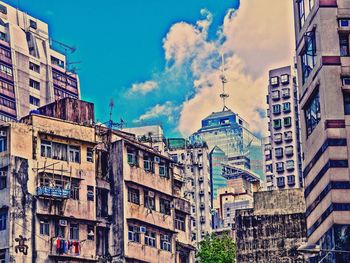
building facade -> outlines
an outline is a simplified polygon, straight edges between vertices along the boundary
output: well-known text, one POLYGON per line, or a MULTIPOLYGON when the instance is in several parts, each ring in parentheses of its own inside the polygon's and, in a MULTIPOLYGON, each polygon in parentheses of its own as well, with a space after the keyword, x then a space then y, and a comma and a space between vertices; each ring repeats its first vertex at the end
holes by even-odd
POLYGON ((288 189, 284 190, 268 191, 254 193, 254 207, 250 209, 237 210, 236 215, 236 231, 237 253, 237 262, 246 263, 252 262, 267 263, 287 263, 291 262, 298 263, 306 262, 303 257, 298 253, 297 248, 302 245, 306 238, 305 203, 302 189, 288 189))
MULTIPOLYGON (((206 118, 202 120, 202 128, 191 136, 191 142, 204 141, 208 144, 210 152, 217 146, 222 151, 224 152, 227 157, 227 162, 232 165, 240 166, 251 170, 263 177, 263 164, 261 140, 254 135, 249 129, 249 124, 231 110, 226 109, 220 112, 214 112, 206 118)), ((216 189, 218 188, 218 184, 222 184, 221 179, 217 182, 213 176, 213 196, 216 196, 216 189)))
MULTIPOLYGON (((350 226, 350 190, 349 167, 349 101, 350 73, 349 69, 350 61, 349 54, 350 2, 343 0, 327 0, 309 1, 302 0, 294 2, 294 10, 299 94, 300 92, 301 131, 303 146, 303 172, 305 188, 307 227, 308 243, 318 243, 324 249, 350 250, 349 234, 350 226)), ((323 262, 349 262, 348 254, 336 253, 330 253, 323 262)), ((321 259, 316 257, 315 262, 321 259)))
POLYGON ((267 190, 278 189, 298 188, 302 187, 301 156, 299 129, 298 92, 297 91, 296 80, 293 76, 291 66, 274 69, 269 71, 269 81, 267 101, 268 105, 267 113, 269 120, 269 131, 270 135, 264 146, 264 151, 266 178, 267 190))
MULTIPOLYGON (((28 114, 31 110, 35 110, 40 106, 54 101, 60 98, 66 97, 79 98, 80 96, 78 76, 67 69, 66 58, 64 54, 54 50, 53 44, 57 43, 50 39, 47 24, 3 2, 0 2, 0 120, 8 121, 18 119, 28 114)), ((61 43, 55 48, 58 50, 61 43)))
POLYGON ((199 242, 208 234, 212 233, 211 202, 211 195, 210 176, 208 147, 204 144, 197 144, 193 145, 188 143, 185 139, 167 139, 167 150, 171 159, 175 161, 184 168, 185 187, 184 196, 190 201, 191 209, 191 218, 192 244, 197 247, 199 242))

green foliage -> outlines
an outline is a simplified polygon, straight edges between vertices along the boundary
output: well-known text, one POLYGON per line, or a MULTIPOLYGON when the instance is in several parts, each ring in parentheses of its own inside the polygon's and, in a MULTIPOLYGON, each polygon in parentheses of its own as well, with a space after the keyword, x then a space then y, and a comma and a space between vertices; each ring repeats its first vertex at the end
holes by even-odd
POLYGON ((214 234, 204 237, 206 238, 200 242, 198 251, 196 257, 199 263, 232 263, 236 262, 236 246, 232 238, 227 235, 218 236, 214 234))

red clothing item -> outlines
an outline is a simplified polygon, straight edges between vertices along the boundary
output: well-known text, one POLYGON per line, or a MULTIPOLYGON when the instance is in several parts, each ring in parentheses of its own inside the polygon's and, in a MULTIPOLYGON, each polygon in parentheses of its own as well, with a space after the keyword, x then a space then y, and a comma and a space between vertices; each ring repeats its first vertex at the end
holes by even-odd
POLYGON ((59 249, 60 247, 60 239, 57 239, 56 242, 56 249, 59 249))

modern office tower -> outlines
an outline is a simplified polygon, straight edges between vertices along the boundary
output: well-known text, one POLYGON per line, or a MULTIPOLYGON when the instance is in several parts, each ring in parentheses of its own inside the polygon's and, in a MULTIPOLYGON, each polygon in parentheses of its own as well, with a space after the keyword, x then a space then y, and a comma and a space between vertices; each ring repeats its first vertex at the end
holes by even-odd
POLYGON ((57 50, 60 45, 66 49, 70 48, 65 45, 51 40, 49 36, 48 28, 47 24, 3 2, 0 2, 0 120, 10 121, 18 119, 28 114, 31 110, 35 110, 40 106, 54 101, 60 98, 67 97, 79 98, 80 96, 78 76, 74 73, 67 70, 67 64, 65 55, 53 49, 53 43, 57 44, 57 50))
MULTIPOLYGON (((303 153, 303 170, 306 204, 307 227, 308 243, 317 243, 324 249, 350 250, 349 238, 350 228, 350 180, 349 173, 350 111, 350 73, 349 40, 350 18, 350 2, 342 0, 323 0, 313 1, 299 0, 294 2, 294 8, 298 78, 298 83, 300 98, 299 104, 301 112, 301 134, 303 153)), ((349 262, 349 254, 330 252, 324 262, 349 262)), ((321 257, 325 257, 327 253, 323 253, 321 257)), ((321 259, 316 257, 315 262, 321 259)))
POLYGON ((208 153, 208 147, 204 144, 190 144, 184 139, 167 139, 166 142, 167 147, 170 158, 184 167, 184 177, 187 185, 185 188, 184 197, 190 200, 191 208, 191 228, 193 245, 197 247, 199 242, 208 234, 212 232, 211 211, 211 199, 210 176, 208 153))
POLYGON ((269 71, 269 81, 267 101, 268 105, 269 131, 270 135, 265 143, 265 147, 264 152, 267 190, 277 189, 281 189, 298 188, 302 187, 301 157, 300 150, 299 122, 298 95, 295 80, 290 66, 274 69, 269 71))
POLYGON ((227 157, 225 153, 217 146, 215 146, 211 151, 209 155, 210 165, 210 171, 212 195, 211 196, 212 200, 214 200, 217 196, 217 192, 219 188, 224 188, 227 186, 227 182, 226 178, 222 176, 223 167, 224 166, 222 165, 227 163, 227 157))
MULTIPOLYGON (((248 123, 241 118, 237 114, 226 108, 220 112, 214 112, 203 120, 202 121, 202 128, 191 136, 190 140, 194 142, 199 141, 205 141, 208 145, 211 152, 216 146, 225 153, 229 164, 250 169, 256 173, 263 177, 263 171, 262 167, 263 163, 261 144, 261 140, 250 131, 248 123), (253 162, 255 166, 251 166, 253 162)), ((222 180, 217 181, 215 176, 213 178, 213 196, 216 196, 216 189, 222 184, 222 180)))

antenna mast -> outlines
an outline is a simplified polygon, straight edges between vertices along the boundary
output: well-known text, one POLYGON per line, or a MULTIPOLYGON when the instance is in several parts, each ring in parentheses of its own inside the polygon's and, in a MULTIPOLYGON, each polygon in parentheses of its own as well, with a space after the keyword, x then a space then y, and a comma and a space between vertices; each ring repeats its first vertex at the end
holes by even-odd
POLYGON ((228 82, 225 75, 225 67, 224 56, 225 55, 221 54, 221 72, 220 77, 222 85, 222 93, 220 95, 221 100, 222 98, 223 107, 223 111, 228 110, 229 110, 227 106, 226 105, 226 100, 229 96, 229 94, 225 93, 225 84, 228 82))

